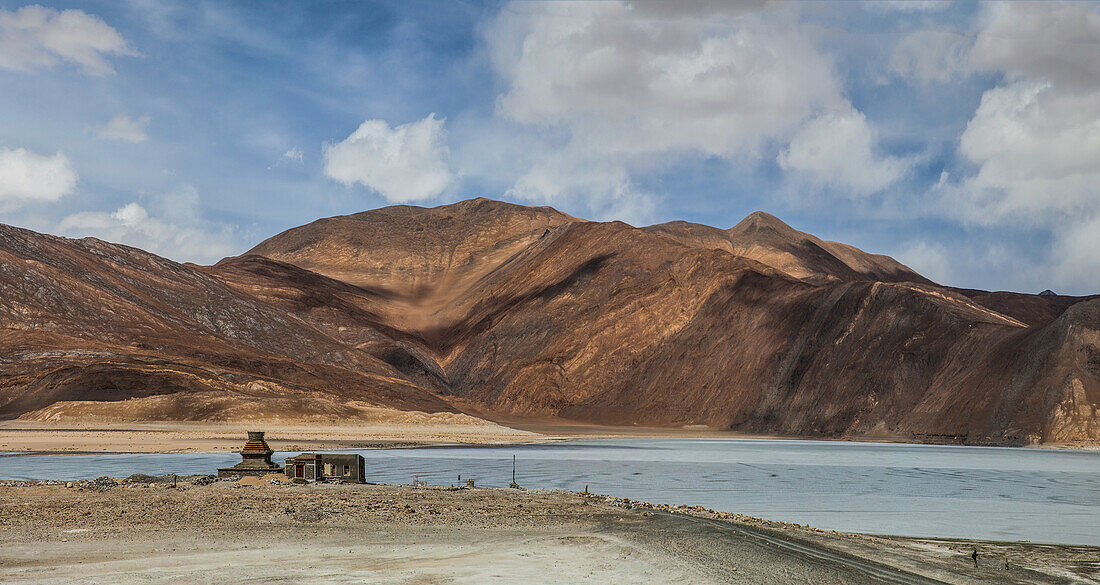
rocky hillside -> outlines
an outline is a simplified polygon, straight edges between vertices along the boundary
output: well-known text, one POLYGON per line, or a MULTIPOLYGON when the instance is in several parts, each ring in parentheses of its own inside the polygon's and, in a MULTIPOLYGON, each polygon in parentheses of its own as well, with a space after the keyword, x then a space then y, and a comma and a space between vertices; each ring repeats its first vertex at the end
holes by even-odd
POLYGON ((91 240, 72 241, 4 227, 0 235, 0 342, 14 358, 0 363, 0 416, 43 416, 77 399, 95 409, 129 398, 160 401, 149 417, 216 418, 245 404, 266 416, 295 417, 295 409, 344 413, 341 405, 376 404, 431 411, 455 409, 490 417, 666 426, 697 425, 748 432, 821 437, 864 436, 951 443, 1100 443, 1100 299, 950 289, 936 285, 894 260, 799 232, 768 214, 754 213, 729 231, 680 221, 645 228, 579 220, 553 210, 478 199, 432 209, 399 206, 322 220, 276 235, 245 254, 210 267, 182 266, 132 249, 91 240))
POLYGON ((0 417, 50 418, 77 417, 130 420, 248 420, 258 418, 311 418, 321 420, 357 418, 357 405, 385 405, 427 411, 453 411, 451 406, 370 353, 324 333, 293 314, 233 288, 195 267, 181 265, 136 249, 92 239, 71 240, 0 225, 0 417))

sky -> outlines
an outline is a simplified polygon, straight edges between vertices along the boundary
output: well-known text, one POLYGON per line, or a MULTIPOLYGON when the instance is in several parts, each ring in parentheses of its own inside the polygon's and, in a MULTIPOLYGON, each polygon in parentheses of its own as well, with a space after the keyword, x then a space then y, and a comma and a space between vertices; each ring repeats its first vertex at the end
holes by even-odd
POLYGON ((434 206, 480 196, 530 205, 549 205, 578 217, 646 225, 681 219, 727 229, 755 210, 765 210, 803 231, 897 258, 938 283, 961 287, 1069 294, 1100 294, 1100 3, 828 2, 335 2, 82 1, 33 4, 0 0, 0 222, 71 237, 91 236, 139 247, 179 261, 207 263, 242 253, 269 236, 315 219, 396 204, 434 206))

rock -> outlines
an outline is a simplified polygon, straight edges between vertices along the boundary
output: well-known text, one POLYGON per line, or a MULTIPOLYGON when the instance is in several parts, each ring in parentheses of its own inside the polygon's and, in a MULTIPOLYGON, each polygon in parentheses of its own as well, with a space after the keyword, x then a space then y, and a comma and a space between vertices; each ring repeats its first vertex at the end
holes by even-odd
POLYGON ((156 476, 139 473, 135 473, 124 479, 122 483, 139 484, 172 484, 177 482, 179 478, 174 474, 165 474, 156 476))
POLYGON ((212 484, 218 481, 216 477, 212 475, 206 475, 202 476, 198 476, 190 480, 191 485, 196 486, 203 486, 212 484))
POLYGON ((104 491, 118 486, 120 484, 114 479, 107 476, 102 476, 91 480, 80 482, 80 487, 101 491, 104 491))

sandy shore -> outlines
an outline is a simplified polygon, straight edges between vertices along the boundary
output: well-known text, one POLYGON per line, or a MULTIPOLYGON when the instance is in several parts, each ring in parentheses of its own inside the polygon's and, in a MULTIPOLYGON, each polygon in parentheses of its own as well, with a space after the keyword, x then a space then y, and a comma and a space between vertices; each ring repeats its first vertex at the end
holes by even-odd
POLYGON ((77 452, 196 452, 239 451, 248 430, 263 430, 267 432, 267 442, 277 451, 325 450, 424 445, 483 444, 523 443, 553 440, 554 436, 514 429, 463 415, 411 413, 402 413, 402 417, 358 424, 291 425, 266 422, 260 423, 237 422, 227 424, 175 422, 122 423, 53 423, 34 421, 0 421, 0 452, 72 453, 77 452))
MULTIPOLYGON (((198 422, 68 421, 42 421, 16 420, 0 421, 0 452, 36 453, 131 452, 152 453, 238 451, 247 430, 265 430, 269 444, 277 451, 327 450, 409 446, 479 444, 515 444, 591 438, 719 438, 786 439, 798 438, 763 435, 750 435, 700 427, 660 428, 590 425, 557 420, 549 421, 502 420, 497 423, 465 414, 408 412, 376 407, 374 416, 362 421, 317 422, 313 424, 294 424, 268 420, 221 423, 198 422)), ((906 442, 897 437, 854 437, 843 440, 867 442, 906 442)), ((1038 448, 1087 450, 1100 448, 1095 446, 1049 444, 1032 446, 1038 448)))
POLYGON ((1100 548, 873 538, 838 534, 694 509, 663 511, 638 503, 570 492, 357 485, 243 485, 230 481, 195 486, 183 484, 125 484, 107 489, 60 485, 0 486, 0 564, 4 583, 401 583, 757 583, 869 584, 874 583, 1096 583, 1100 548), (982 552, 976 569, 968 555, 975 546, 982 552), (1010 568, 1004 569, 1002 555, 1009 554, 1010 568))

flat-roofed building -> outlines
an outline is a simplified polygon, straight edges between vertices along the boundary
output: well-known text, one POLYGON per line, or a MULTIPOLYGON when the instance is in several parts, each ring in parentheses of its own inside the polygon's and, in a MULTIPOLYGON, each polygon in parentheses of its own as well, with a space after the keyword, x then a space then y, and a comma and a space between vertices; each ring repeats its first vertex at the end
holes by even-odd
POLYGON ((309 481, 341 481, 365 483, 365 459, 360 455, 348 454, 303 453, 294 457, 290 457, 285 460, 284 471, 287 477, 305 479, 309 481))

